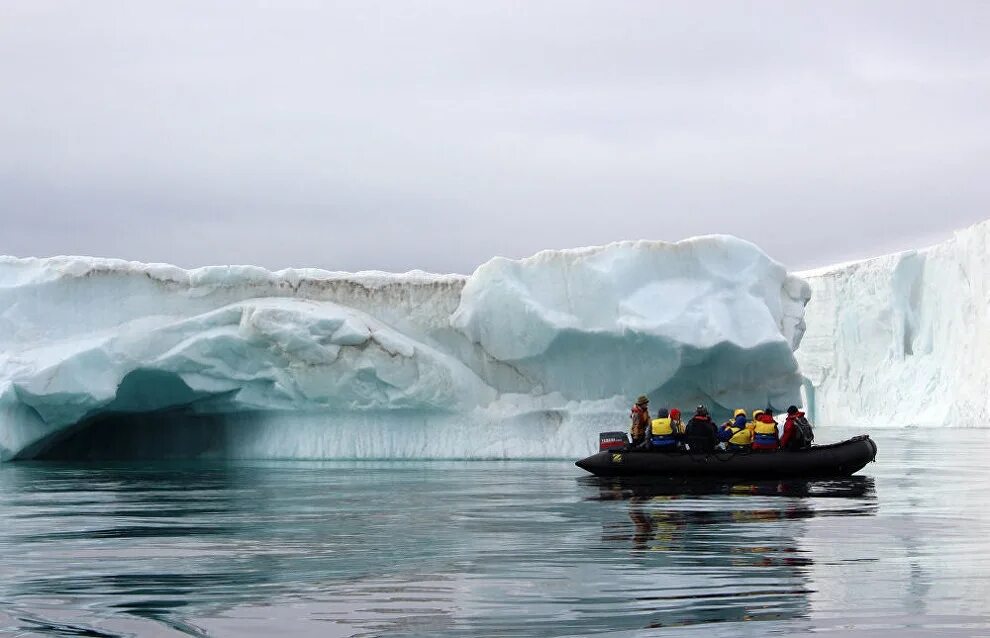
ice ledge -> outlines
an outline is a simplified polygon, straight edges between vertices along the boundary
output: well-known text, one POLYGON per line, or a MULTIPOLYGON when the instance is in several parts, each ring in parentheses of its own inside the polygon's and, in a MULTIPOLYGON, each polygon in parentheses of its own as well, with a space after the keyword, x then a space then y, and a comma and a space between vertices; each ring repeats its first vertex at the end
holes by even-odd
MULTIPOLYGON (((437 428, 481 413, 488 422, 547 422, 547 414, 584 414, 569 403, 621 405, 640 393, 685 406, 704 401, 716 409, 796 400, 800 379, 792 351, 801 340, 808 287, 750 243, 727 236, 708 236, 675 243, 640 241, 541 253, 523 260, 493 259, 469 277, 423 273, 345 273, 308 269, 267 270, 250 266, 210 267, 187 270, 168 265, 75 257, 34 259, 0 258, 0 447, 6 458, 24 453, 81 425, 124 415, 177 414, 208 416, 232 429, 255 413, 285 424, 297 416, 308 424, 359 423, 382 413, 414 415, 408 427, 437 428), (503 402, 505 396, 529 396, 530 406, 523 401, 503 402)), ((399 444, 387 448, 361 447, 359 453, 380 457, 399 444)), ((624 408, 615 408, 613 427, 624 427, 624 408)), ((437 443, 438 456, 455 451, 437 443)))
POLYGON ((804 317, 808 328, 796 357, 811 386, 809 403, 820 424, 846 425, 865 422, 877 426, 945 426, 982 427, 990 418, 990 368, 986 363, 990 358, 990 220, 954 233, 952 238, 934 246, 797 273, 808 281, 813 292, 804 317))

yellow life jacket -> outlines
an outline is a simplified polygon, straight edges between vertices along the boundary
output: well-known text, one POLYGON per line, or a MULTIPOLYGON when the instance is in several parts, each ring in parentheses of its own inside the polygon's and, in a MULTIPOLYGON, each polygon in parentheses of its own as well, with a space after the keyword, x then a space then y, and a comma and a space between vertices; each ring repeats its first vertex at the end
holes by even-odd
POLYGON ((651 436, 664 436, 672 434, 675 432, 672 426, 672 420, 669 418, 658 418, 651 421, 651 436))
POLYGON ((777 435, 777 425, 774 423, 768 423, 760 421, 756 421, 753 430, 756 435, 770 435, 776 437, 777 435))
POLYGON ((733 427, 729 429, 733 432, 733 436, 728 440, 729 444, 744 446, 751 445, 753 437, 753 430, 748 427, 739 428, 733 427))
POLYGON ((779 443, 777 426, 775 422, 769 422, 757 421, 753 430, 753 449, 767 450, 768 449, 775 449, 779 443))

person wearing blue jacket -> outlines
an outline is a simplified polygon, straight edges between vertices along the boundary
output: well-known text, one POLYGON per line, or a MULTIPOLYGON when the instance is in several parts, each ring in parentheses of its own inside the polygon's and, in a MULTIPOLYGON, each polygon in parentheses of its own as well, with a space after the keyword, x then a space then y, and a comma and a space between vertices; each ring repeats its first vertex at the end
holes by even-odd
POLYGON ((750 449, 752 438, 752 431, 746 427, 748 423, 745 410, 736 410, 734 422, 720 429, 719 434, 719 441, 727 443, 727 449, 731 451, 741 451, 750 449))

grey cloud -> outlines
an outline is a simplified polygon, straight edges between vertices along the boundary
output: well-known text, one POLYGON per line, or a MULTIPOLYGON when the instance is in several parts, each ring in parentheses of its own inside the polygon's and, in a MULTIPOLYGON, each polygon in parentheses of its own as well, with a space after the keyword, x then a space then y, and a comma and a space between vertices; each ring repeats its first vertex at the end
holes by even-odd
POLYGON ((239 3, 16 2, 0 8, 0 252, 18 254, 85 253, 192 265, 229 262, 330 267, 468 271, 494 254, 521 256, 540 250, 634 238, 676 239, 723 231, 749 238, 792 267, 805 267, 907 246, 989 216, 990 123, 985 108, 990 96, 990 5, 978 2, 762 3, 596 2, 239 3))

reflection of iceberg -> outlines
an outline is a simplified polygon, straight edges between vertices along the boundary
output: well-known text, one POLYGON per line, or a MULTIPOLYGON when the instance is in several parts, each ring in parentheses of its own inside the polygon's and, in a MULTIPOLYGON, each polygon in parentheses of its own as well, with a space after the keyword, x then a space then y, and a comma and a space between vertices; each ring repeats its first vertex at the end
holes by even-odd
POLYGON ((986 551, 990 520, 985 476, 989 438, 987 432, 966 432, 968 444, 960 448, 952 437, 933 442, 927 428, 885 433, 883 462, 872 466, 883 508, 877 518, 843 517, 830 519, 826 524, 810 525, 801 539, 801 549, 817 557, 811 572, 814 592, 809 597, 821 630, 849 627, 887 627, 890 635, 987 635, 988 625, 984 602, 990 598, 990 559, 986 551))
POLYGON ((759 620, 799 620, 809 616, 815 584, 812 577, 819 555, 806 549, 803 539, 818 518, 874 516, 878 510, 873 478, 856 476, 835 480, 797 481, 687 481, 675 479, 583 478, 581 482, 593 491, 590 500, 627 500, 628 518, 605 523, 602 540, 609 548, 632 553, 643 562, 639 568, 649 576, 642 579, 642 590, 634 590, 636 601, 645 601, 651 608, 646 626, 653 627, 759 620), (714 494, 731 496, 727 499, 698 499, 714 494))
POLYGON ((716 408, 796 400, 801 380, 792 352, 801 339, 807 287, 753 245, 735 238, 710 236, 676 243, 628 242, 597 248, 544 252, 525 260, 493 259, 470 276, 367 273, 349 274, 310 270, 269 271, 252 267, 212 267, 188 271, 170 266, 84 258, 0 259, 0 458, 77 455, 81 445, 93 456, 117 454, 99 439, 132 427, 154 439, 120 444, 176 454, 307 458, 356 457, 574 456, 587 452, 598 429, 624 420, 627 400, 645 391, 686 406, 703 400, 716 408), (80 444, 80 431, 94 429, 102 435, 80 444), (173 428, 182 435, 168 441, 173 428), (58 448, 69 437, 73 446, 58 448))

